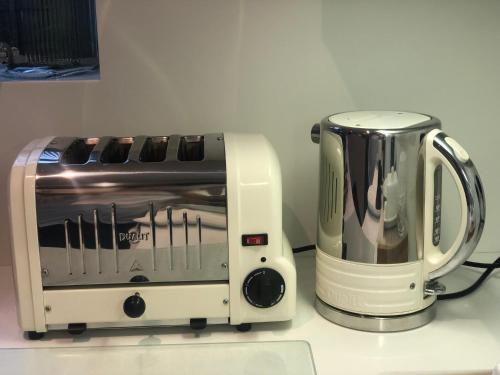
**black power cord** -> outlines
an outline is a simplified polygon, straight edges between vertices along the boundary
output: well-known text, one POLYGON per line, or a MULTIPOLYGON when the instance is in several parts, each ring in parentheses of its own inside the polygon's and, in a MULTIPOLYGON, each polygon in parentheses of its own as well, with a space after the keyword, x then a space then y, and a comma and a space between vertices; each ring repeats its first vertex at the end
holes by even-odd
MULTIPOLYGON (((472 293, 477 290, 494 270, 500 268, 500 256, 492 263, 485 263, 469 261, 464 262, 463 265, 474 268, 486 269, 481 275, 472 285, 465 289, 460 291, 446 294, 438 295, 437 298, 439 300, 447 300, 459 298, 466 296, 472 293)), ((301 247, 293 248, 292 250, 294 254, 316 249, 316 245, 306 245, 301 247)))
POLYGON ((316 246, 314 245, 305 245, 305 246, 294 248, 292 250, 294 254, 316 249, 316 246))
POLYGON ((468 295, 472 293, 478 289, 483 283, 487 278, 495 269, 500 268, 500 256, 492 264, 466 261, 463 265, 475 268, 481 268, 486 269, 476 281, 472 285, 465 289, 457 292, 438 295, 437 298, 439 300, 446 300, 460 298, 468 295))

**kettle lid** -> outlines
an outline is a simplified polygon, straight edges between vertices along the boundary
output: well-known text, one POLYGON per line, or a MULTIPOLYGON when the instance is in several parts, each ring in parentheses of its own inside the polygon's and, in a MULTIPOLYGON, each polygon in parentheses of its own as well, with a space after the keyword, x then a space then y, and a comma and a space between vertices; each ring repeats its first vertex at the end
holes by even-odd
POLYGON ((355 111, 353 112, 345 112, 332 115, 328 117, 329 122, 344 127, 357 129, 380 130, 403 130, 408 128, 421 127, 427 127, 424 125, 432 125, 430 124, 422 124, 428 122, 432 119, 430 116, 418 113, 398 111, 355 111))

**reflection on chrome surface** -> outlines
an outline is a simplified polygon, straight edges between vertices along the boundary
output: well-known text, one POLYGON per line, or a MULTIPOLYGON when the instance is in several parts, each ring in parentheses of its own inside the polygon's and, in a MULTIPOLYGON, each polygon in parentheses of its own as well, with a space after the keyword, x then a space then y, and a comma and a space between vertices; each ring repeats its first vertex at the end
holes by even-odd
POLYGON ((220 265, 228 262, 225 158, 223 137, 219 134, 209 134, 201 137, 166 136, 162 137, 110 137, 82 139, 72 138, 55 138, 42 154, 37 170, 36 197, 41 264, 44 271, 43 286, 127 283, 137 274, 152 282, 228 280, 228 270, 220 265))
POLYGON ((418 251, 416 230, 419 204, 418 185, 423 183, 418 177, 418 163, 421 141, 427 132, 441 126, 437 119, 432 119, 410 131, 402 132, 345 128, 332 123, 326 118, 321 122, 320 153, 320 188, 318 244, 322 250, 338 258, 356 262, 375 264, 389 264, 410 262, 422 258, 418 251))

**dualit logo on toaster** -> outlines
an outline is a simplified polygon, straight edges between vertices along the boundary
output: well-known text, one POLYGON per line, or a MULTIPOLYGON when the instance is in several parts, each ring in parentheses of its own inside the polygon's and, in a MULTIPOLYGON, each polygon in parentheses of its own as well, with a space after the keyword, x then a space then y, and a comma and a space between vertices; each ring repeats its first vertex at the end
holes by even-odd
POLYGON ((141 241, 147 241, 150 233, 140 233, 132 232, 124 233, 120 232, 119 234, 119 238, 120 242, 123 241, 128 241, 134 243, 141 241))

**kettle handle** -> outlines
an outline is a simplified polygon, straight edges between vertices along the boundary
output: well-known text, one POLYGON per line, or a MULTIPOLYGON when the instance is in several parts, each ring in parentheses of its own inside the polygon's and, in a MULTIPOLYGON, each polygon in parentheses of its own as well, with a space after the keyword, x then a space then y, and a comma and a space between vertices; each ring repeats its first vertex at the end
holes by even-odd
POLYGON ((423 232, 424 269, 427 280, 434 280, 450 272, 465 262, 474 250, 481 236, 485 220, 485 200, 483 188, 480 178, 476 169, 468 154, 462 146, 439 129, 434 129, 426 135, 422 149, 424 165, 424 189, 423 232), (461 208, 460 228, 456 238, 448 251, 442 252, 439 247, 441 212, 441 197, 440 180, 441 165, 445 166, 451 174, 459 192, 461 208))

